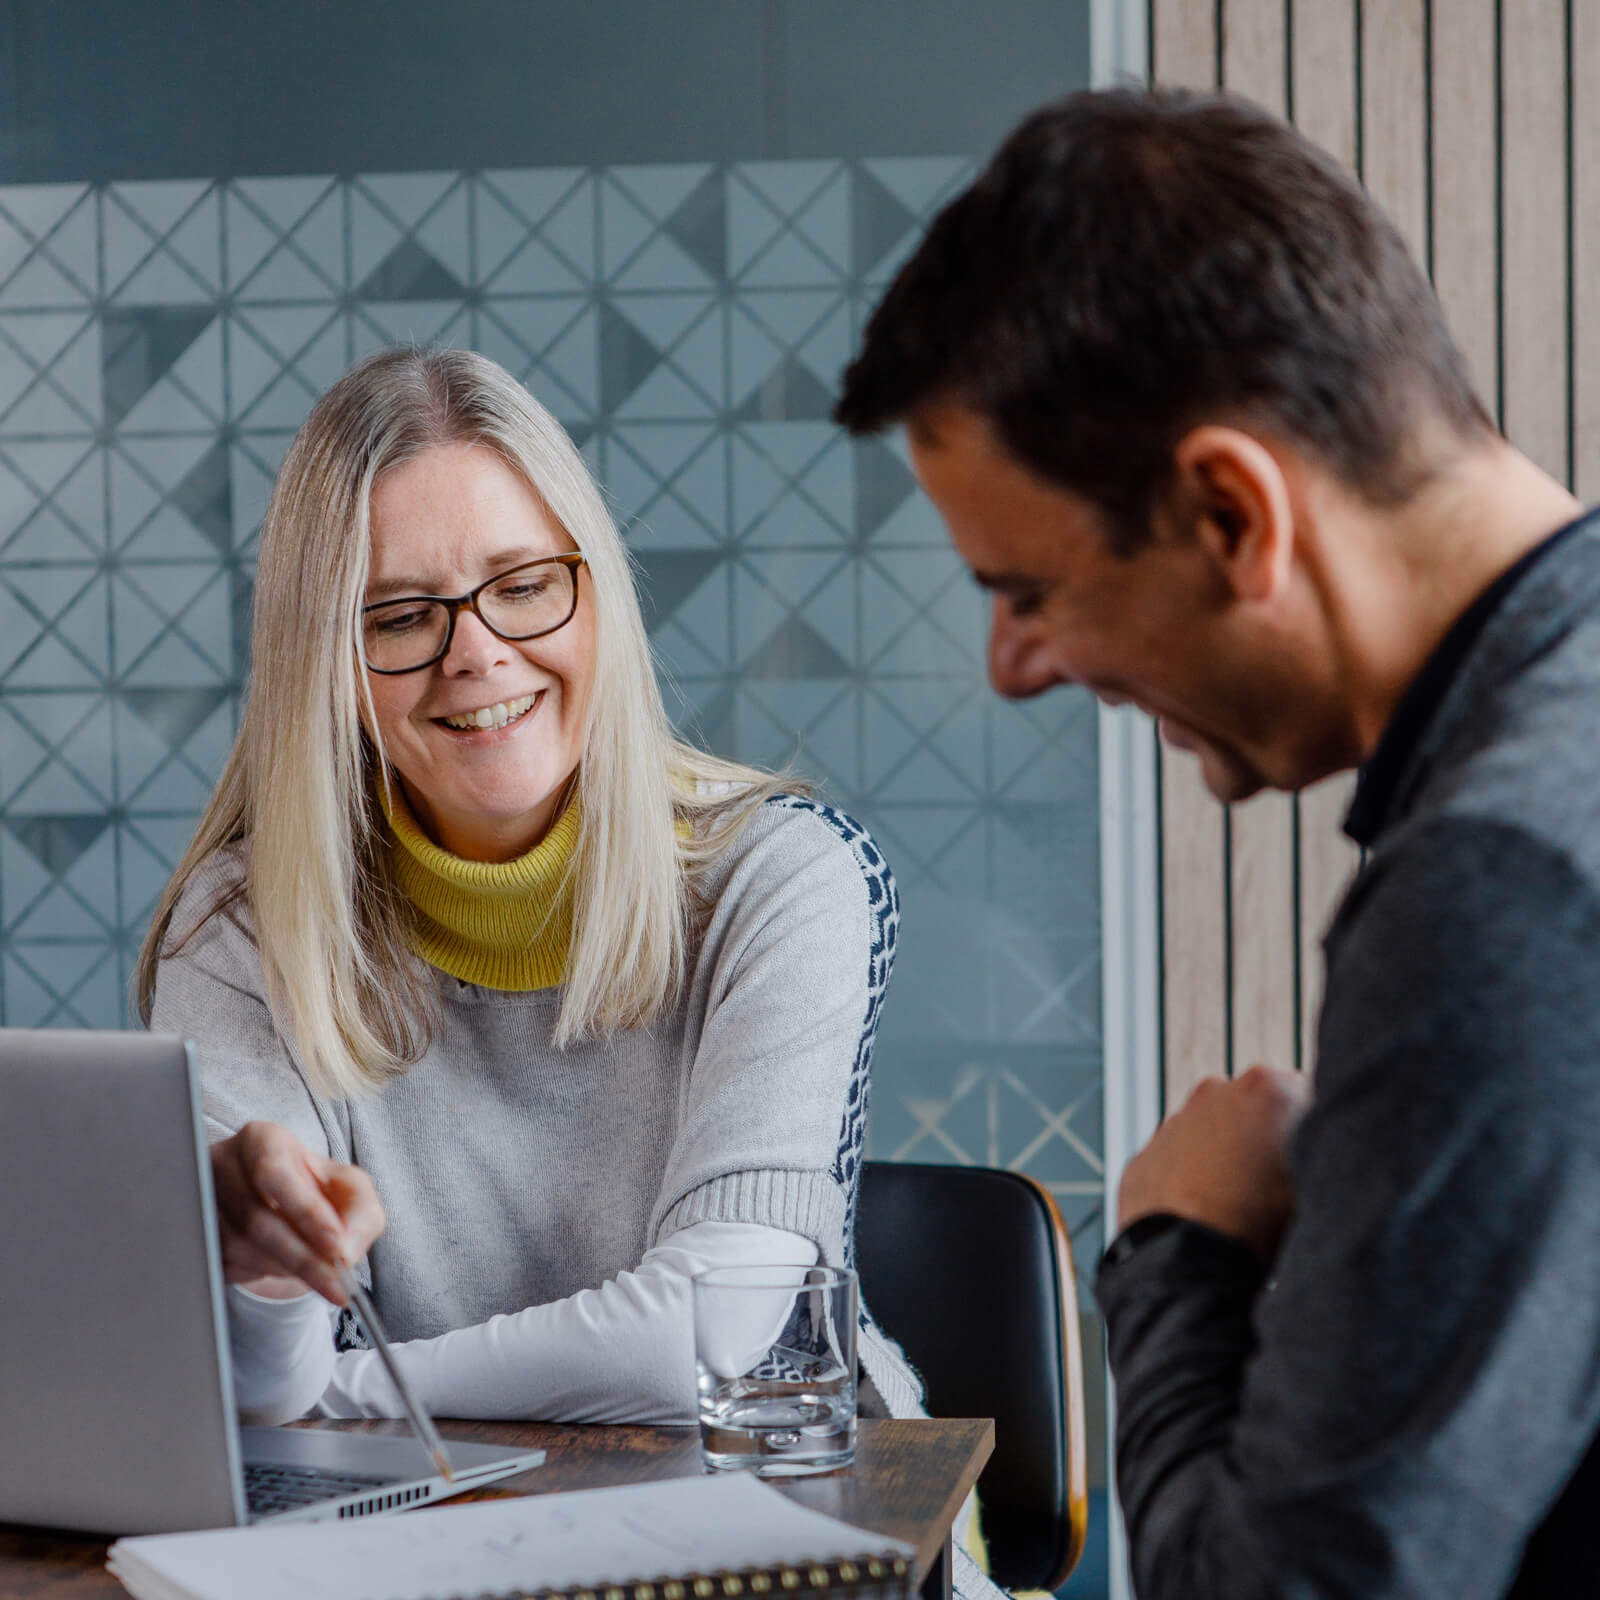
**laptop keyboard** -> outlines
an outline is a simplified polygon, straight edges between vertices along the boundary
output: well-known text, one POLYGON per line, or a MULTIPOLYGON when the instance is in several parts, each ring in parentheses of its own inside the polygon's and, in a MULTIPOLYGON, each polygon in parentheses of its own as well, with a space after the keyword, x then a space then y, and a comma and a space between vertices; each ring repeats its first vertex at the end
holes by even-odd
POLYGON ((326 1470, 249 1461, 244 1467, 245 1490, 248 1509, 252 1518, 266 1517, 382 1486, 391 1480, 360 1475, 339 1473, 326 1470))

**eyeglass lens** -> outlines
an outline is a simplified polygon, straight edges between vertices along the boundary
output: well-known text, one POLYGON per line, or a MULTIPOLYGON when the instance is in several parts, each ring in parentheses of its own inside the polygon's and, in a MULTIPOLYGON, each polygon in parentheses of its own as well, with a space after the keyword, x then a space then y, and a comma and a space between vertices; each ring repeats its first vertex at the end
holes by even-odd
MULTIPOLYGON (((559 628, 574 614, 576 595, 576 573, 574 567, 551 561, 500 576, 477 593, 477 612, 495 633, 508 640, 525 640, 559 628)), ((443 601, 412 598, 376 607, 363 615, 363 653, 368 664, 379 671, 401 671, 425 665, 442 654, 450 626, 452 607, 443 601)))

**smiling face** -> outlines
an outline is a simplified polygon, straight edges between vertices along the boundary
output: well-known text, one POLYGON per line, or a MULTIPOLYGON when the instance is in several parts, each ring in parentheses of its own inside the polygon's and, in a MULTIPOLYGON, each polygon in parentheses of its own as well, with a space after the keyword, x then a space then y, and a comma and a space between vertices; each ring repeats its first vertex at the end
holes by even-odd
MULTIPOLYGON (((595 622, 590 582, 580 570, 576 613, 565 626, 540 638, 517 642, 498 639, 469 608, 459 611, 449 653, 429 667, 397 676, 366 674, 378 731, 417 822, 436 844, 465 860, 506 861, 524 853, 541 839, 555 820, 582 756, 593 677, 595 622)), ((481 445, 453 443, 433 447, 379 476, 371 494, 371 557, 365 604, 412 595, 457 595, 518 564, 576 548, 528 483, 493 451, 481 445)))
POLYGON ((1115 554, 1090 503, 1034 474, 1003 447, 983 418, 959 406, 943 405, 918 415, 909 432, 917 477, 945 519, 954 544, 981 584, 993 594, 988 670, 994 687, 1007 697, 1028 698, 1058 684, 1081 683, 1107 704, 1133 703, 1157 719, 1167 742, 1198 755, 1208 788, 1229 803, 1267 786, 1293 787, 1309 779, 1298 770, 1298 753, 1285 745, 1285 706, 1292 703, 1292 672, 1284 675, 1285 655, 1271 651, 1265 610, 1241 601, 1214 549, 1192 535, 1164 534, 1128 557, 1115 554))

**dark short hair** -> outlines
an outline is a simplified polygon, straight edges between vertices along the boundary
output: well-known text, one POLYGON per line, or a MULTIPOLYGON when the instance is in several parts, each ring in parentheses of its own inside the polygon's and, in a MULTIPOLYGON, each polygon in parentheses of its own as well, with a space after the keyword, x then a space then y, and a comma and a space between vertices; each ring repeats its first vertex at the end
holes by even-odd
POLYGON ((1418 423, 1436 418, 1465 440, 1493 429, 1431 290, 1393 225, 1344 168, 1284 122, 1235 97, 1123 89, 1076 94, 1033 113, 1012 133, 976 181, 941 212, 872 315, 860 354, 847 370, 835 418, 854 434, 874 433, 934 403, 951 400, 987 418, 1010 453, 1041 476, 1084 497, 1101 510, 1112 547, 1129 554, 1150 538, 1150 516, 1170 480, 1174 445, 1201 421, 1252 423, 1306 450, 1373 503, 1403 503, 1433 471, 1418 449, 1418 423))

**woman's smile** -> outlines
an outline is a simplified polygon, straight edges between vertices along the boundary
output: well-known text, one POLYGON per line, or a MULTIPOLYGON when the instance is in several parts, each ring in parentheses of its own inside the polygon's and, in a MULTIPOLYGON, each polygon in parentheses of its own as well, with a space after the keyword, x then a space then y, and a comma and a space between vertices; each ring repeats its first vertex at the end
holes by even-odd
POLYGON ((520 725, 537 706, 546 692, 541 690, 535 693, 497 702, 468 711, 450 714, 430 719, 450 732, 468 735, 503 732, 513 725, 520 725))

